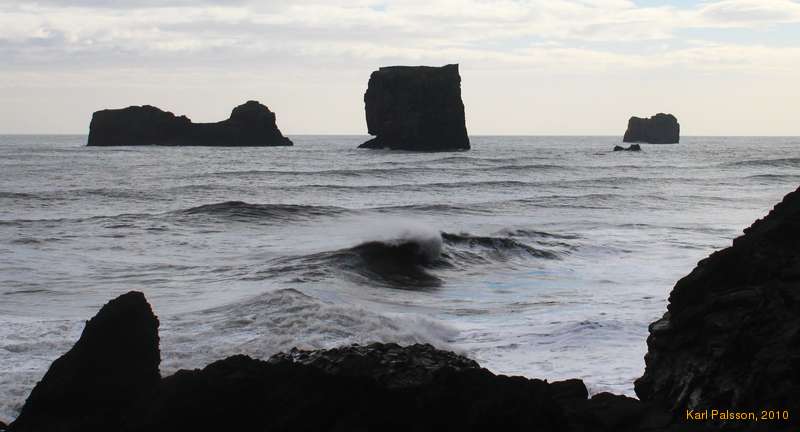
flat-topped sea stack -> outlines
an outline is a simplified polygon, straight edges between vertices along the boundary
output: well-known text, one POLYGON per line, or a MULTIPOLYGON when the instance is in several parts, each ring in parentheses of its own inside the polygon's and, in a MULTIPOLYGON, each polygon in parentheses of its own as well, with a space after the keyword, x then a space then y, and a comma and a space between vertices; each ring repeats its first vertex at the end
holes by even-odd
POLYGON ((461 98, 460 77, 457 63, 441 67, 409 66, 383 67, 371 74, 367 90, 364 96, 368 132, 376 137, 358 147, 360 148, 385 149, 416 151, 447 151, 468 150, 470 145, 465 124, 464 105, 461 98))
POLYGON ((675 116, 668 114, 660 113, 648 118, 630 117, 628 126, 623 139, 624 142, 635 142, 655 144, 670 144, 679 142, 680 132, 680 126, 675 116))
POLYGON ((265 106, 256 101, 249 101, 234 108, 228 120, 212 123, 194 123, 185 116, 178 116, 149 105, 98 111, 94 113, 91 122, 87 146, 125 146, 148 145, 181 146, 291 146, 292 142, 281 133, 276 124, 276 115, 265 106))

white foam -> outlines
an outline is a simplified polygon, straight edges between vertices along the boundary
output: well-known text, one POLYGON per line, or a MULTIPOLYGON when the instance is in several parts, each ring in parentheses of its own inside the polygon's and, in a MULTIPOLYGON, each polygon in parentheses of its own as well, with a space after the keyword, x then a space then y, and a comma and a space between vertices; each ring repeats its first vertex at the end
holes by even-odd
POLYGON ((327 303, 292 289, 282 289, 264 294, 248 301, 162 320, 162 373, 171 373, 180 368, 197 368, 234 354, 245 354, 257 358, 265 359, 276 353, 296 347, 308 349, 322 349, 355 343, 394 342, 399 344, 428 343, 444 349, 452 348, 449 342, 456 337, 457 331, 453 328, 431 319, 415 314, 381 314, 353 305, 327 303))
POLYGON ((397 244, 407 242, 414 242, 420 245, 426 259, 433 260, 438 258, 442 250, 442 241, 440 230, 434 224, 422 219, 385 215, 378 217, 372 215, 345 217, 319 227, 309 228, 304 241, 309 242, 316 241, 315 248, 321 251, 349 248, 363 243, 375 241, 390 244, 397 244))
MULTIPOLYGON (((245 354, 255 358, 266 359, 276 353, 296 347, 307 349, 322 349, 357 343, 392 342, 402 345, 428 343, 443 349, 453 349, 450 343, 458 334, 454 328, 417 314, 379 314, 354 305, 325 302, 292 289, 280 289, 242 302, 197 312, 161 317, 160 342, 162 354, 161 372, 165 377, 179 369, 195 369, 235 354, 245 354)), ((9 421, 17 416, 29 393, 53 361, 70 349, 79 337, 85 322, 81 320, 67 321, 62 320, 3 324, 0 334, 0 420, 9 421)))
POLYGON ((0 328, 0 420, 7 422, 16 417, 31 389, 42 377, 54 360, 70 349, 80 336, 84 322, 77 320, 73 321, 60 320, 52 321, 4 322, 0 328))

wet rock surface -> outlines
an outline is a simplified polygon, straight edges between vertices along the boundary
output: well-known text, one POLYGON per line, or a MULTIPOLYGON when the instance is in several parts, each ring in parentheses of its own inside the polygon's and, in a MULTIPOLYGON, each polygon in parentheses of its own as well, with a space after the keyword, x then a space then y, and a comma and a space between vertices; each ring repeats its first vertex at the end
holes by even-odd
MULTIPOLYGON (((800 404, 800 189, 787 195, 766 217, 757 221, 728 247, 702 260, 692 272, 677 283, 670 296, 668 309, 663 318, 650 326, 645 375, 636 382, 636 392, 642 400, 655 402, 675 411, 712 409, 745 411, 776 410, 796 411, 800 404)), ((750 425, 751 430, 778 430, 788 424, 797 424, 798 412, 791 412, 792 422, 763 422, 757 426, 750 425)), ((736 428, 749 425, 729 422, 726 427, 736 428)))
POLYGON ((256 101, 249 101, 234 108, 229 119, 215 123, 193 123, 185 116, 178 116, 149 105, 98 111, 92 115, 87 146, 125 146, 148 145, 181 146, 289 146, 293 143, 282 135, 276 124, 275 114, 265 106, 256 101))
POLYGON ((680 126, 675 116, 668 114, 660 113, 648 118, 630 117, 628 126, 623 139, 624 142, 639 142, 655 144, 665 144, 678 143, 680 138, 680 126))
POLYGON ((475 361, 448 351, 437 350, 431 345, 414 345, 403 347, 396 344, 382 344, 376 343, 364 346, 357 345, 327 350, 308 351, 293 349, 287 353, 280 353, 270 358, 269 364, 300 364, 312 366, 330 374, 353 377, 371 377, 383 386, 390 388, 406 388, 430 383, 437 371, 447 368, 457 371, 481 368, 475 361))
POLYGON ((359 148, 386 149, 416 151, 443 151, 466 150, 470 148, 465 122, 464 105, 462 101, 458 65, 453 64, 441 67, 405 66, 383 67, 371 74, 364 98, 368 132, 376 137, 361 145, 359 148))

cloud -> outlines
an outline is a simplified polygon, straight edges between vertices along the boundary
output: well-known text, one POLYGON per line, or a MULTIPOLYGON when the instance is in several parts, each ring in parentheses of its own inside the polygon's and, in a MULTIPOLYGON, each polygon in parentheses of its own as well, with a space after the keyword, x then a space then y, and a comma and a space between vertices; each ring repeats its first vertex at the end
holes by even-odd
POLYGON ((800 3, 788 0, 726 0, 708 4, 702 7, 698 13, 700 24, 745 27, 786 23, 800 23, 800 3))
MULTIPOLYGON (((0 1, 0 50, 10 67, 40 67, 48 63, 62 67, 122 66, 192 62, 199 66, 221 62, 262 63, 297 62, 301 57, 312 63, 345 58, 360 64, 391 60, 399 62, 436 62, 471 61, 486 64, 543 67, 548 63, 582 67, 588 70, 613 67, 657 68, 685 59, 689 49, 674 35, 685 28, 760 26, 797 21, 800 16, 800 4, 786 0, 723 0, 684 10, 673 6, 642 7, 626 0, 495 0, 411 0, 388 2, 366 0, 249 2, 245 0, 197 3, 180 0, 119 2, 96 0, 69 2, 51 0, 32 3, 0 1)), ((711 60, 726 57, 729 48, 709 43, 704 49, 711 60)), ((758 54, 765 51, 755 43, 741 52, 771 64, 771 59, 758 54)), ((723 67, 741 63, 697 59, 700 65, 712 64, 723 67)), ((756 68, 760 64, 745 58, 742 62, 756 68)))

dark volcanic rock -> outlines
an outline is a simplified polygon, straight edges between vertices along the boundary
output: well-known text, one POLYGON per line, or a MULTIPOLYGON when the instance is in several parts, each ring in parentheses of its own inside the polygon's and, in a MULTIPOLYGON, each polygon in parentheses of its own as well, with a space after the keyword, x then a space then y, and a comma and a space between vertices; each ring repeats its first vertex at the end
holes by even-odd
POLYGON ((86 325, 80 338, 73 348, 53 363, 41 381, 35 386, 17 419, 11 424, 10 429, 15 432, 32 431, 99 431, 118 430, 123 422, 125 410, 135 401, 154 389, 160 380, 159 367, 160 359, 158 329, 159 323, 141 292, 129 292, 107 303, 86 325))
MULTIPOLYGON (((702 260, 692 272, 677 283, 670 296, 668 310, 662 319, 651 324, 645 374, 636 383, 636 392, 642 400, 661 403, 679 412, 684 409, 789 410, 794 425, 800 416, 795 412, 800 405, 800 189, 787 195, 765 218, 755 222, 743 235, 733 241, 733 245, 702 260)), ((790 426, 785 422, 744 422, 741 427, 753 430, 779 430, 790 426)))
POLYGON ((255 430, 284 431, 481 431, 485 430, 590 431, 603 432, 637 430, 648 418, 648 405, 623 396, 589 397, 585 387, 579 379, 549 384, 541 380, 494 375, 467 358, 426 345, 403 347, 393 344, 375 344, 320 351, 293 351, 262 361, 239 355, 215 362, 201 370, 180 371, 159 381, 158 372, 157 323, 141 293, 129 293, 109 303, 90 321, 77 345, 54 364, 32 394, 11 431, 186 431, 255 430))
POLYGON ((267 363, 244 356, 235 356, 194 371, 181 371, 163 380, 157 395, 136 411, 139 415, 128 430, 141 431, 165 431, 179 428, 196 431, 239 430, 262 430, 339 431, 362 430, 403 431, 481 431, 485 430, 540 431, 666 431, 672 418, 635 399, 607 394, 596 395, 590 399, 582 381, 578 380, 550 383, 541 380, 494 375, 467 358, 426 345, 403 347, 393 344, 373 344, 320 351, 297 351, 273 356, 267 363))
POLYGON ((640 142, 656 144, 663 144, 678 143, 680 135, 680 126, 675 117, 671 114, 660 113, 648 118, 631 117, 628 123, 628 127, 623 138, 623 142, 640 142))
POLYGON ((547 383, 543 381, 494 376, 486 370, 473 368, 459 371, 446 367, 438 371, 424 384, 403 388, 390 388, 367 376, 340 375, 328 373, 313 366, 284 361, 269 363, 242 356, 235 356, 213 364, 200 371, 182 371, 164 379, 157 396, 151 400, 130 429, 137 431, 167 431, 172 430, 215 431, 219 430, 330 431, 373 430, 389 431, 480 430, 531 430, 564 431, 568 426, 562 410, 549 396, 547 383))
POLYGON ((585 386, 578 380, 550 384, 540 380, 494 375, 468 359, 424 345, 402 348, 395 345, 374 344, 326 351, 299 352, 278 355, 265 362, 237 355, 195 371, 181 371, 163 380, 157 395, 136 411, 139 415, 128 430, 137 431, 164 431, 180 429, 198 431, 235 430, 259 430, 340 431, 363 430, 402 431, 481 431, 485 430, 604 431, 637 430, 648 412, 646 405, 634 399, 618 396, 588 399, 585 386), (413 378, 397 380, 390 377, 394 373, 413 378), (406 366, 415 371, 409 375, 405 370, 406 366), (361 364, 365 371, 356 370, 361 364))
POLYGON ((641 151, 641 148, 639 144, 633 144, 626 148, 618 145, 614 147, 613 151, 641 151))
POLYGON ((446 367, 458 371, 468 369, 480 369, 477 362, 451 352, 438 350, 430 345, 412 345, 404 348, 396 344, 384 344, 376 343, 365 346, 355 345, 327 350, 308 351, 293 349, 288 353, 281 353, 270 358, 269 362, 274 364, 283 363, 292 363, 309 365, 333 375, 371 377, 384 386, 390 388, 405 388, 421 385, 431 381, 436 372, 446 367))
POLYGON ((142 106, 133 106, 122 109, 97 111, 93 114, 88 141, 88 146, 117 146, 150 145, 183 146, 191 145, 214 146, 292 146, 291 141, 283 136, 276 125, 275 116, 267 107, 255 101, 249 101, 244 104, 234 108, 229 119, 215 123, 193 123, 185 116, 178 117, 173 114, 148 105, 142 106))
POLYGON ((376 137, 362 144, 360 148, 380 149, 384 148, 417 151, 441 151, 468 150, 470 146, 465 124, 464 106, 461 98, 460 77, 457 64, 440 67, 409 67, 403 66, 383 67, 371 74, 367 90, 364 96, 368 132, 376 137))

